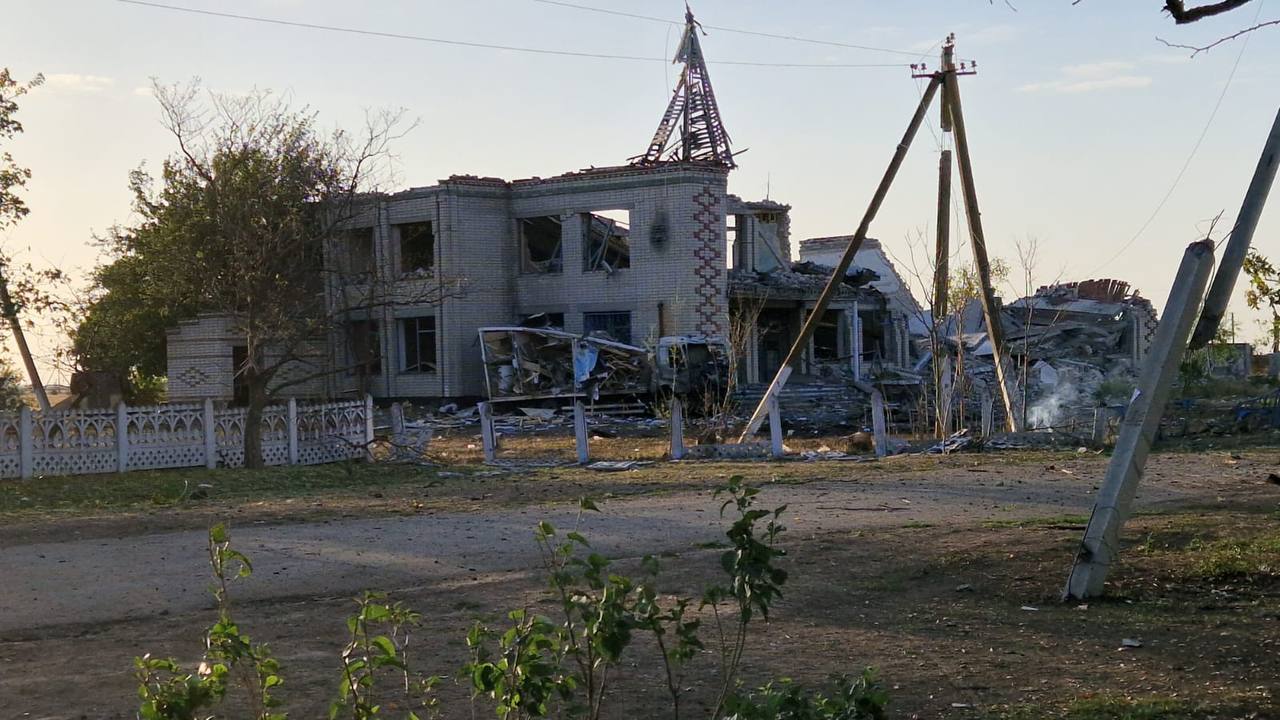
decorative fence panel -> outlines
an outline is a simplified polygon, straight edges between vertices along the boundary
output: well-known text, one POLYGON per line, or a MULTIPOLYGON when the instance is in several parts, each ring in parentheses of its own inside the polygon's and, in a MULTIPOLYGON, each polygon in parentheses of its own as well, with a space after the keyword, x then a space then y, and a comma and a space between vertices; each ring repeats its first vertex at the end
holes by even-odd
MULTIPOLYGON (((244 463, 244 439, 247 411, 242 408, 215 409, 211 400, 202 404, 178 404, 131 408, 122 405, 115 410, 36 413, 24 408, 18 416, 0 416, 0 478, 107 473, 150 469, 192 467, 241 467, 244 463)), ((263 458, 267 465, 322 464, 364 456, 372 436, 372 399, 301 406, 291 399, 288 404, 265 408, 261 421, 263 458)))

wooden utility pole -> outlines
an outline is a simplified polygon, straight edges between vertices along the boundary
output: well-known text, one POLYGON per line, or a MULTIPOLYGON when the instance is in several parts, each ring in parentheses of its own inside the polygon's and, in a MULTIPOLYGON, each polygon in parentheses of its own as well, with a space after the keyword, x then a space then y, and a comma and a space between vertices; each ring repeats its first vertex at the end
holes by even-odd
POLYGON ((42 412, 48 412, 52 409, 25 337, 18 314, 16 305, 13 301, 8 289, 7 279, 4 273, 4 265, 0 261, 0 311, 8 322, 14 335, 15 343, 22 358, 35 396, 42 412))
MULTIPOLYGON (((948 142, 952 128, 947 102, 941 102, 940 107, 940 122, 943 148, 940 155, 937 212, 934 293, 932 308, 932 322, 936 325, 948 312, 950 211, 951 199, 952 155, 948 142)), ((949 39, 943 46, 942 57, 943 85, 948 83, 947 75, 954 72, 954 43, 949 39)))
POLYGON ((863 241, 891 186, 896 175, 941 83, 941 75, 935 75, 930 81, 908 126, 892 157, 890 162, 857 229, 793 344, 775 376, 759 402, 747 426, 739 438, 739 442, 745 442, 756 433, 768 414, 771 400, 780 392, 792 370, 792 366, 800 359, 825 311, 843 283, 845 275, 863 241))
MULTIPOLYGON (((912 65, 913 77, 930 78, 915 113, 899 144, 859 226, 778 371, 759 402, 738 441, 745 442, 757 432, 767 415, 770 400, 780 392, 806 348, 813 333, 843 280, 848 268, 861 245, 932 102, 939 89, 943 91, 943 122, 953 130, 976 264, 981 285, 984 313, 1010 429, 1018 432, 1022 426, 1015 379, 1004 363, 1002 326, 994 304, 994 293, 991 287, 989 263, 978 210, 977 198, 958 88, 957 76, 977 73, 975 69, 963 62, 957 68, 954 62, 954 35, 947 37, 944 49, 944 67, 931 73, 923 66, 912 65)), ((935 275, 935 289, 940 284, 935 275)), ((946 181, 949 190, 950 173, 946 181)))
MULTIPOLYGON (((958 83, 953 81, 944 84, 944 100, 952 124, 964 201, 977 274, 980 282, 981 300, 989 341, 991 345, 997 379, 1006 411, 1008 426, 1011 431, 1020 432, 1023 426, 1020 397, 1016 384, 1017 380, 1008 364, 1004 349, 1003 329, 992 286, 990 266, 981 219, 958 83)), ((949 77, 956 77, 953 70, 949 77)))

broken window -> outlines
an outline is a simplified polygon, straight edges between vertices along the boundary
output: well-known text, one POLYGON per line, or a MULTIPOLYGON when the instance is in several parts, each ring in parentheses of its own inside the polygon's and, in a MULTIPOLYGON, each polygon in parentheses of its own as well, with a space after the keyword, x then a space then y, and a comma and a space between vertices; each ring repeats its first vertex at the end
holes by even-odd
POLYGON ((565 326, 563 312, 556 312, 552 313, 540 313, 522 316, 519 323, 520 327, 535 328, 550 328, 563 330, 565 326))
POLYGON ((431 316, 405 318, 400 321, 402 341, 401 368, 404 373, 424 373, 435 372, 437 368, 436 355, 436 331, 435 318, 431 316))
POLYGON ((813 357, 815 361, 835 361, 840 359, 840 317, 842 312, 838 310, 826 310, 813 333, 813 357))
POLYGON ((591 335, 595 333, 604 333, 609 339, 626 344, 631 344, 631 321, 630 312, 599 312, 595 313, 584 313, 583 320, 584 334, 591 335))
POLYGON ((345 232, 345 245, 347 265, 346 270, 348 274, 357 275, 374 273, 374 230, 371 226, 366 228, 356 228, 345 232))
POLYGON ((396 226, 399 239, 400 261, 400 270, 403 275, 429 273, 434 266, 435 239, 433 229, 433 224, 429 221, 401 224, 396 226))
POLYGON ((630 267, 629 229, 630 225, 630 212, 625 210, 583 213, 583 244, 584 272, 603 271, 610 273, 619 269, 630 267))
POLYGON ((561 219, 557 216, 541 216, 519 219, 518 223, 522 257, 522 268, 525 273, 560 274, 563 268, 563 257, 561 227, 561 219))
POLYGON ((378 375, 381 371, 381 347, 378 322, 373 320, 354 320, 349 323, 348 329, 349 355, 349 367, 351 373, 366 375, 378 375))

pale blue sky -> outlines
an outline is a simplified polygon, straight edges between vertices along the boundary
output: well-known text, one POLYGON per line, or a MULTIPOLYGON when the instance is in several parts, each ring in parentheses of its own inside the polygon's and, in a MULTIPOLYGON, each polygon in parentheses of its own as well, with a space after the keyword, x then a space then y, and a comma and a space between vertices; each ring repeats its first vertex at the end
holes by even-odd
MULTIPOLYGON (((27 196, 32 214, 5 238, 6 246, 68 269, 88 269, 96 260, 90 234, 130 220, 127 173, 145 159, 153 168, 173 149, 146 89, 152 76, 172 83, 198 76, 215 89, 239 92, 257 86, 289 92, 329 124, 358 127, 366 108, 403 107, 422 124, 398 145, 401 185, 426 185, 454 173, 518 178, 623 162, 644 149, 667 100, 676 71, 666 63, 542 56, 247 23, 98 0, 6 0, 0 60, 22 78, 43 71, 49 81, 22 102, 27 131, 11 152, 35 173, 27 196)), ((1110 259, 1150 216, 1201 133, 1242 46, 1240 40, 1193 59, 1155 39, 1200 44, 1249 23, 1254 9, 1180 28, 1159 13, 1159 0, 1014 0, 1018 10, 984 0, 696 1, 697 18, 710 25, 924 52, 954 30, 962 56, 978 58, 981 73, 962 85, 983 217, 992 254, 1016 260, 1015 242, 1033 237, 1042 243, 1037 281, 1105 276, 1127 279, 1161 306, 1184 246, 1221 210, 1230 226, 1276 110, 1280 29, 1255 33, 1196 158, 1167 205, 1126 253, 1110 259)), ((710 72, 735 149, 749 148, 730 178, 730 191, 752 200, 765 195, 791 204, 794 238, 852 232, 917 100, 920 87, 905 68, 778 68, 712 64, 710 72)), ((679 28, 522 0, 368 0, 170 0, 171 4, 314 23, 506 45, 652 57, 671 54, 679 28)), ((909 255, 908 238, 932 227, 938 145, 928 130, 921 134, 873 230, 899 258, 909 255)), ((708 59, 784 63, 910 63, 902 56, 713 31, 702 40, 708 59)), ((683 3, 676 0, 579 0, 580 4, 682 20, 683 3)), ((1273 201, 1254 242, 1264 253, 1279 254, 1280 212, 1273 201)), ((1280 16, 1280 1, 1273 0, 1262 17, 1280 16)))

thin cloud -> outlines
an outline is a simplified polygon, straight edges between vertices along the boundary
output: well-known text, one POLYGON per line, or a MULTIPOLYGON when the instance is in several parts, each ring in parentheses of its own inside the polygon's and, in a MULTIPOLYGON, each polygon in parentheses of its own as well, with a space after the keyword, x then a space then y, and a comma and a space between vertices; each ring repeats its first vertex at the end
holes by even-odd
POLYGON ((1061 94, 1075 94, 1114 89, 1131 89, 1147 87, 1154 81, 1149 75, 1137 74, 1137 64, 1126 61, 1099 61, 1065 66, 1059 70, 1060 77, 1054 80, 1024 84, 1016 89, 1020 92, 1047 92, 1061 94))
POLYGON ((45 83, 47 87, 56 91, 75 93, 99 93, 111 88, 115 82, 113 78, 95 75, 71 73, 54 73, 45 76, 45 83))

